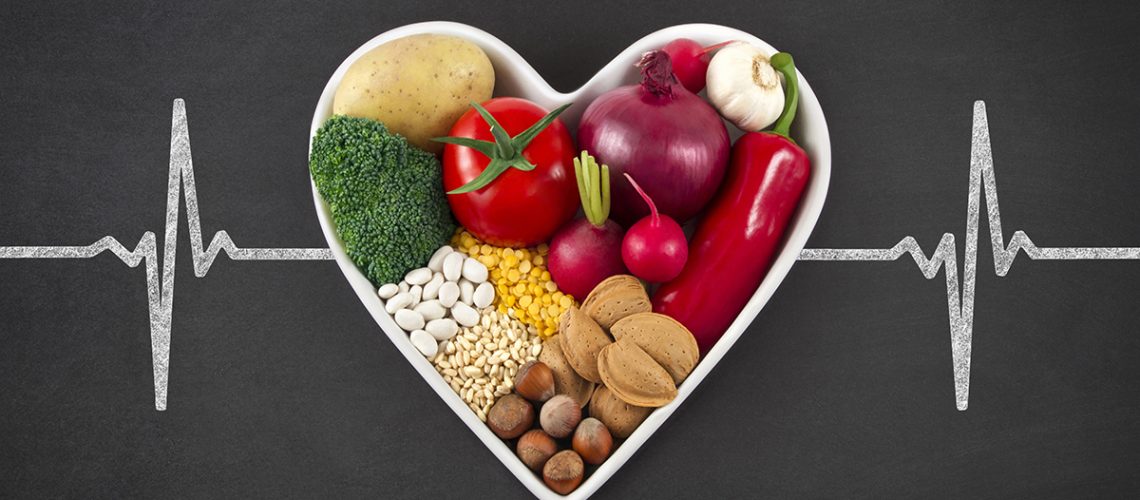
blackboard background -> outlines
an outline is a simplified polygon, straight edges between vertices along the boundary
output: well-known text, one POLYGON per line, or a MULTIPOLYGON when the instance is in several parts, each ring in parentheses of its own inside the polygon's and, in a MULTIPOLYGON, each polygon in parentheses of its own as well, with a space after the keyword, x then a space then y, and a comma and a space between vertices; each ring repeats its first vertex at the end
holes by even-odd
MULTIPOLYGON (((1137 160, 1140 156, 1140 62, 1136 50, 1140 8, 1105 4, 954 2, 932 3, 685 2, 534 5, 526 2, 357 2, 332 7, 295 2, 143 4, 3 2, 0 19, 0 245, 85 245, 110 233, 132 247, 144 230, 162 231, 172 99, 186 98, 204 232, 226 229, 241 246, 322 247, 304 166, 312 108, 330 73, 349 52, 374 35, 402 24, 439 18, 469 23, 496 34, 526 57, 557 89, 572 90, 631 41, 655 29, 684 22, 713 22, 744 29, 794 54, 824 106, 832 134, 834 169, 828 202, 809 247, 886 247, 911 234, 930 252, 944 232, 963 233, 972 101, 987 100, 1006 237, 1021 228, 1044 246, 1140 246, 1137 160)), ((683 407, 599 492, 598 497, 1121 497, 1140 489, 1140 311, 1140 262, 1017 262, 1007 278, 996 279, 985 231, 979 267, 970 410, 954 409, 944 282, 924 279, 907 258, 893 263, 799 263, 745 336, 683 407)), ((144 275, 107 254, 91 260, 0 261, 0 497, 517 497, 527 492, 430 391, 378 330, 331 262, 237 263, 220 258, 205 279, 193 278, 185 230, 180 235, 168 412, 154 411, 144 275)))

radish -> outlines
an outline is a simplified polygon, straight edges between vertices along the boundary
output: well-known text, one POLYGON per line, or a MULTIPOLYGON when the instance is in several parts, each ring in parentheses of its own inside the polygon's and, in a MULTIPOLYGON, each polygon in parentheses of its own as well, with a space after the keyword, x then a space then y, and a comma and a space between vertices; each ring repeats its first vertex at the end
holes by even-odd
POLYGON ((622 260, 632 274, 648 282, 655 283, 667 282, 678 276, 684 267, 688 256, 687 242, 681 226, 671 217, 659 214, 653 201, 628 173, 624 175, 648 205, 651 214, 643 218, 628 229, 622 243, 622 260))
POLYGON ((707 47, 703 47, 696 41, 686 38, 678 38, 665 45, 662 50, 669 55, 674 73, 685 88, 695 94, 705 88, 707 70, 711 57, 711 52, 731 42, 725 42, 707 47))
POLYGON ((620 225, 608 218, 610 207, 610 189, 609 166, 603 165, 599 166, 594 157, 582 150, 581 157, 573 160, 584 217, 574 219, 560 228, 553 237, 550 245, 547 266, 552 278, 561 291, 579 300, 583 300, 596 285, 608 277, 627 273, 622 257, 622 243, 623 231, 620 225))

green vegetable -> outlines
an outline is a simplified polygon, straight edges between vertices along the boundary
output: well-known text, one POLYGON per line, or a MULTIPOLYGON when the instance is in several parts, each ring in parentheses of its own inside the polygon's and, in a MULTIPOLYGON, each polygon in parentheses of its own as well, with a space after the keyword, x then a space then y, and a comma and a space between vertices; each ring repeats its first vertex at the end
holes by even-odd
POLYGON ((435 156, 410 145, 404 137, 392 133, 379 121, 338 115, 331 118, 319 129, 313 141, 310 159, 310 170, 318 191, 329 207, 336 231, 344 243, 346 253, 374 285, 398 282, 409 270, 424 266, 434 251, 447 242, 456 229, 443 191, 441 168, 435 156))
POLYGON ((586 219, 594 225, 600 227, 604 225, 608 218, 611 206, 610 183, 609 169, 608 165, 599 165, 594 157, 583 150, 579 158, 573 159, 579 194, 586 219))

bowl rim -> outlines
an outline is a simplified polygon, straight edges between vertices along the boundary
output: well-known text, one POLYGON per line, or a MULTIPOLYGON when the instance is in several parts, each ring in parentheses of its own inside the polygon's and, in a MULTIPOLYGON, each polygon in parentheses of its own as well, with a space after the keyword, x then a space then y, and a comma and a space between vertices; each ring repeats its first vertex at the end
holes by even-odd
MULTIPOLYGON (((540 498, 588 498, 628 461, 694 391, 755 319, 795 262, 812 231, 822 210, 830 180, 831 158, 829 134, 821 106, 807 79, 798 70, 800 103, 795 130, 812 163, 812 175, 783 244, 768 273, 736 319, 678 389, 677 397, 670 403, 654 411, 629 438, 572 493, 562 496, 547 488, 540 478, 522 463, 504 441, 495 436, 443 379, 386 312, 373 286, 348 258, 332 224, 327 207, 310 177, 315 209, 330 250, 345 277, 381 329, 397 349, 443 401, 532 494, 540 498)), ((314 112, 310 133, 310 148, 317 130, 331 114, 336 88, 351 64, 368 51, 385 42, 410 35, 428 33, 460 36, 479 45, 492 60, 496 73, 496 92, 500 84, 499 71, 509 66, 514 78, 522 81, 528 90, 527 98, 547 108, 589 96, 598 82, 623 71, 649 47, 659 47, 665 41, 681 37, 719 41, 732 39, 746 41, 771 54, 777 52, 772 46, 750 33, 721 25, 701 23, 674 25, 650 33, 631 43, 578 88, 568 93, 558 92, 516 51, 498 38, 478 28, 457 22, 431 21, 405 25, 383 32, 355 49, 336 69, 323 89, 314 112)), ((574 113, 568 111, 562 117, 575 126, 582 109, 574 113)))

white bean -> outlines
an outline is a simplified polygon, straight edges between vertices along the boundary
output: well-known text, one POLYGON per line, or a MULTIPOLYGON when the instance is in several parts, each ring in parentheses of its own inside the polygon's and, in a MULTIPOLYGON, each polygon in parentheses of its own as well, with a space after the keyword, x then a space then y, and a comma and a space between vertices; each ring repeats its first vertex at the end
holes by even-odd
POLYGON ((463 302, 458 302, 451 309, 451 313, 456 322, 463 326, 470 327, 478 324, 480 317, 479 313, 463 302))
POLYGON ((380 298, 385 300, 389 299, 399 293, 399 286, 393 283, 389 283, 381 286, 378 290, 378 294, 380 298))
POLYGON ((402 309, 395 312, 395 322, 406 331, 412 331, 424 328, 425 324, 424 317, 419 313, 413 310, 407 309, 402 309))
POLYGON ((438 298, 442 306, 449 308, 455 304, 460 297, 461 291, 460 286, 453 282, 446 282, 441 285, 438 294, 438 298))
POLYGON ((413 285, 408 292, 412 300, 409 307, 413 307, 421 302, 422 296, 422 287, 419 285, 413 285))
POLYGON ((488 271, 485 265, 473 258, 469 257, 463 262, 462 269, 462 276, 473 283, 477 284, 485 282, 488 276, 488 271))
POLYGON ((442 270, 444 276, 447 281, 455 281, 459 279, 461 275, 465 256, 458 252, 453 252, 444 259, 442 270))
POLYGON ((429 321, 443 318, 447 313, 447 309, 442 306, 439 300, 426 300, 415 306, 414 311, 418 313, 427 321, 429 321))
POLYGON ((438 345, 435 339, 424 330, 414 330, 409 337, 411 342, 425 357, 430 358, 436 355, 438 351, 438 345))
POLYGON ((459 301, 470 306, 473 302, 474 286, 470 281, 464 279, 459 281, 459 288, 460 292, 459 301))
POLYGON ((494 287, 488 282, 483 282, 473 291, 472 301, 475 308, 480 309, 484 308, 490 305, 494 298, 494 287))
POLYGON ((423 286, 422 300, 427 300, 436 299, 440 288, 444 283, 444 279, 441 272, 436 272, 428 283, 423 286))
POLYGON ((442 319, 435 319, 426 323, 425 330, 438 340, 446 340, 452 338, 458 332, 459 327, 454 319, 446 318, 442 319))
POLYGON ((410 285, 421 285, 425 284, 432 279, 433 271, 426 267, 414 269, 406 274, 405 279, 410 285))
POLYGON ((400 293, 408 292, 410 288, 410 286, 407 282, 402 280, 398 285, 398 289, 400 293))
POLYGON ((450 245, 444 245, 435 251, 429 260, 427 267, 432 271, 439 272, 442 270, 444 259, 455 250, 450 245))
POLYGON ((387 301, 385 305, 385 310, 390 314, 394 314, 399 310, 401 310, 407 307, 411 304, 411 298, 410 294, 406 292, 402 292, 397 294, 387 301))

